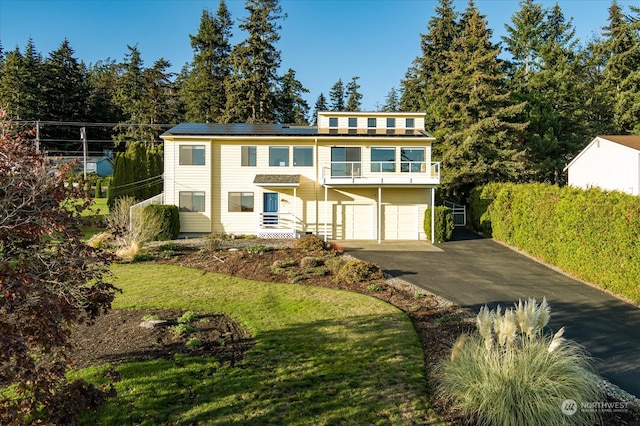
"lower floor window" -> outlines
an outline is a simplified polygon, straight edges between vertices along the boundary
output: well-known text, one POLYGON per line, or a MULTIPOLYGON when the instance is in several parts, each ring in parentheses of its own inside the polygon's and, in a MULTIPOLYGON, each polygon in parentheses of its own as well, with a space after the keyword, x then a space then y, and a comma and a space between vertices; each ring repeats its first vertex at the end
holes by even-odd
POLYGON ((198 191, 181 191, 179 194, 179 211, 188 212, 205 212, 205 193, 198 191))
POLYGON ((254 212, 254 192, 229 192, 228 209, 229 212, 254 212))

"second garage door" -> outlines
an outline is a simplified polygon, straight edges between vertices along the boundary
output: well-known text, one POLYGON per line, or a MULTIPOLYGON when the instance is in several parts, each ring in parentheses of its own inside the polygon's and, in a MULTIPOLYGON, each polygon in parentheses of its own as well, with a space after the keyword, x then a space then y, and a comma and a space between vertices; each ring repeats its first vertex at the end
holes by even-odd
POLYGON ((382 205, 382 212, 383 221, 382 226, 382 238, 390 240, 415 240, 419 238, 418 206, 414 205, 382 205))

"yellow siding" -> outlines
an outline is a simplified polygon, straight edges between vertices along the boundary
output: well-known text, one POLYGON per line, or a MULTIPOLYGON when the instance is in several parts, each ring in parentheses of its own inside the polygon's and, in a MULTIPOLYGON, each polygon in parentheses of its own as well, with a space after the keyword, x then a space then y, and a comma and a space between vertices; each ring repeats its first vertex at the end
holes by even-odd
POLYGON ((181 232, 211 232, 211 205, 212 201, 211 180, 211 169, 213 162, 211 156, 211 144, 209 140, 195 139, 185 139, 178 142, 173 140, 166 140, 164 148, 165 164, 165 182, 164 186, 165 200, 167 204, 179 205, 179 192, 184 191, 203 191, 205 195, 205 212, 180 212, 181 232), (181 145, 205 145, 205 166, 179 166, 179 150, 181 145))

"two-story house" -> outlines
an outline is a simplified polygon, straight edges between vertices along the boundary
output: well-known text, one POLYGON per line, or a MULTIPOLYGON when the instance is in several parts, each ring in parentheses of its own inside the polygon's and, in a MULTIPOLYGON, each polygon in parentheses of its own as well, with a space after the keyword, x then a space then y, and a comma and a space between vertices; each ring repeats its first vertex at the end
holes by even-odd
POLYGON ((425 113, 353 112, 319 112, 316 127, 254 124, 222 124, 182 123, 170 129, 161 136, 164 141, 164 203, 179 206, 182 232, 206 233, 251 234, 269 238, 292 238, 306 234, 315 234, 328 239, 364 239, 368 240, 433 239, 424 235, 423 226, 425 210, 434 203, 435 188, 440 182, 439 163, 431 162, 431 145, 435 139, 424 130, 425 113))

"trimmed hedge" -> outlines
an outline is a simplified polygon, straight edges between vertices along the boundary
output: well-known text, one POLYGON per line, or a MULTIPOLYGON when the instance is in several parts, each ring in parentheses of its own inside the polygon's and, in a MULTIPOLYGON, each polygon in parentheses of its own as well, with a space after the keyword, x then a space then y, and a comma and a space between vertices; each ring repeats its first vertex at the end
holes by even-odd
POLYGON ((544 184, 493 184, 474 189, 471 193, 470 206, 471 223, 478 229, 501 241, 521 249, 547 263, 555 265, 580 279, 590 282, 640 304, 640 255, 640 197, 597 189, 588 190, 544 184))
MULTIPOLYGON (((435 209, 434 221, 435 233, 435 243, 438 243, 450 240, 452 236, 455 225, 453 220, 452 211, 450 208, 443 206, 436 206, 435 209)), ((425 212, 423 227, 427 238, 429 241, 431 238, 431 208, 427 208, 425 212)))
POLYGON ((143 208, 143 215, 148 216, 156 216, 160 217, 162 223, 161 232, 155 237, 155 241, 175 240, 178 236, 180 231, 180 220, 178 207, 174 205, 149 205, 143 208))

